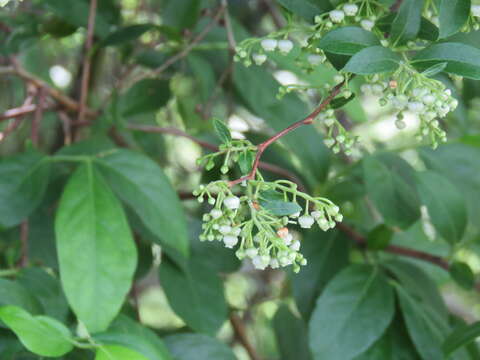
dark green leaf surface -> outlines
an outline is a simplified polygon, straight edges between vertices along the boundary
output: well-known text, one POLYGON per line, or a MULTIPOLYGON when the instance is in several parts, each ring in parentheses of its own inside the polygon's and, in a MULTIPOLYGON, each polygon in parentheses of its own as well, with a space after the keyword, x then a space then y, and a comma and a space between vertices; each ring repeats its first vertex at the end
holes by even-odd
POLYGON ((40 203, 42 199, 49 181, 50 165, 45 157, 36 151, 30 150, 30 151, 11 157, 0 160, 0 227, 10 227, 18 224, 26 218, 40 203))
POLYGON ((310 345, 314 360, 341 360, 350 359, 362 353, 381 337, 393 318, 394 312, 394 299, 393 290, 379 269, 365 265, 352 265, 339 273, 336 277, 332 279, 318 299, 316 306, 309 323, 310 345))
POLYGON ((380 45, 378 38, 371 32, 358 27, 350 26, 342 27, 331 31, 322 37, 318 43, 318 47, 330 53, 344 55, 352 55, 367 47, 380 45))
POLYGON ((421 51, 416 54, 411 63, 422 71, 436 64, 446 62, 447 64, 445 70, 446 72, 478 80, 480 79, 480 50, 472 46, 460 43, 447 42, 432 45, 421 51))
POLYGON ((235 355, 229 347, 216 339, 202 334, 180 334, 168 336, 165 340, 167 346, 175 360, 236 360, 235 355))
POLYGON ((467 290, 473 290, 475 283, 475 277, 473 272, 471 268, 466 263, 460 262, 454 262, 449 266, 449 271, 454 281, 461 286, 467 290))
POLYGON ((127 347, 119 345, 102 345, 96 352, 95 360, 114 360, 112 359, 119 360, 151 360, 138 352, 127 347))
POLYGON ((460 31, 467 21, 470 14, 471 0, 441 0, 439 12, 440 32, 440 38, 442 39, 455 34, 460 31))
POLYGON ((171 95, 169 84, 168 80, 152 79, 144 79, 134 84, 126 93, 122 98, 123 114, 126 117, 152 112, 156 111, 166 105, 171 95))
POLYGON ((480 336, 480 322, 476 322, 471 324, 461 326, 457 328, 451 333, 448 336, 445 340, 442 347, 445 355, 449 355, 459 348, 473 342, 477 338, 480 336))
POLYGON ((232 139, 230 131, 226 125, 223 121, 217 118, 212 119, 214 129, 217 135, 224 144, 229 143, 232 139))
POLYGON ((276 216, 286 216, 294 214, 302 210, 302 208, 295 202, 288 202, 281 200, 260 200, 260 205, 267 210, 272 214, 276 216))
POLYGON ((396 16, 392 23, 390 36, 394 44, 403 44, 410 40, 415 39, 420 30, 421 20, 421 16, 424 0, 404 0, 402 3, 396 16))
POLYGON ((57 212, 55 228, 62 286, 71 307, 77 316, 92 333, 105 330, 119 311, 130 288, 137 261, 136 248, 122 206, 90 161, 78 168, 69 180, 64 190, 57 212))
POLYGON ((306 0, 302 1, 294 0, 278 0, 279 4, 281 5, 293 13, 302 17, 308 21, 313 22, 314 16, 325 12, 331 9, 331 5, 328 0, 306 0))
POLYGON ((137 213, 141 220, 149 230, 166 244, 179 252, 182 256, 188 256, 188 236, 185 216, 179 199, 169 180, 158 165, 146 156, 129 150, 118 150, 99 159, 98 163, 102 172, 109 184, 118 196, 124 201, 137 213))
POLYGON ((135 40, 151 29, 155 28, 155 25, 151 24, 134 24, 136 25, 131 25, 123 27, 111 33, 104 39, 102 41, 100 45, 103 46, 116 46, 124 44, 135 40))
POLYGON ((32 292, 21 284, 17 282, 12 281, 0 278, 0 305, 14 305, 20 307, 33 314, 37 314, 42 313, 42 306, 41 304, 32 292))
POLYGON ((33 316, 21 308, 14 306, 5 306, 0 308, 0 318, 19 338, 22 343, 26 348, 34 353, 42 356, 55 357, 61 356, 71 351, 73 348, 70 331, 63 324, 52 318, 44 316, 33 316))
POLYGON ((346 64, 343 69, 343 71, 361 75, 367 75, 386 72, 391 72, 397 69, 399 65, 400 57, 391 50, 382 46, 374 46, 365 48, 354 55, 346 64))
POLYGON ((458 242, 462 239, 467 223, 467 211, 464 197, 450 181, 441 175, 432 171, 425 171, 417 174, 417 188, 421 201, 427 207, 432 223, 444 239, 453 244, 458 242))

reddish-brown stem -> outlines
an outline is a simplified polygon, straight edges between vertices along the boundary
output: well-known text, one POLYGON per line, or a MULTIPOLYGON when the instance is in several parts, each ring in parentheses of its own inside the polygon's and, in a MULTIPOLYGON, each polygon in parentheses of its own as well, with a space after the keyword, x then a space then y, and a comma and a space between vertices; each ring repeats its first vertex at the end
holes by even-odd
POLYGON ((90 0, 90 4, 88 20, 87 34, 85 44, 85 52, 82 75, 81 84, 81 91, 79 104, 78 119, 79 122, 83 121, 85 116, 88 96, 90 75, 91 61, 91 51, 93 43, 97 5, 97 0, 90 0))
POLYGON ((38 89, 37 99, 37 105, 35 110, 33 119, 31 125, 31 138, 32 142, 34 145, 38 145, 39 139, 39 129, 40 125, 43 115, 45 96, 43 88, 39 88, 41 89, 38 89))
POLYGON ((0 121, 16 118, 29 114, 36 111, 37 106, 34 104, 27 104, 19 107, 13 108, 6 111, 2 114, 0 116, 0 121))
POLYGON ((29 227, 28 220, 26 220, 20 224, 20 233, 21 251, 20 258, 18 262, 18 266, 20 267, 24 267, 28 265, 28 245, 29 227))
POLYGON ((245 349, 249 355, 252 360, 260 360, 260 357, 257 353, 254 347, 253 347, 248 339, 246 331, 245 326, 241 318, 236 314, 232 312, 230 315, 230 322, 232 326, 235 336, 245 349))
POLYGON ((312 124, 317 115, 319 115, 330 103, 340 92, 344 84, 344 81, 334 87, 331 92, 320 104, 315 110, 302 120, 296 122, 274 135, 273 136, 257 146, 257 151, 255 159, 252 168, 251 172, 247 175, 235 180, 229 182, 230 187, 247 180, 253 180, 255 177, 257 172, 261 157, 266 148, 276 141, 299 127, 304 125, 308 125, 312 124))

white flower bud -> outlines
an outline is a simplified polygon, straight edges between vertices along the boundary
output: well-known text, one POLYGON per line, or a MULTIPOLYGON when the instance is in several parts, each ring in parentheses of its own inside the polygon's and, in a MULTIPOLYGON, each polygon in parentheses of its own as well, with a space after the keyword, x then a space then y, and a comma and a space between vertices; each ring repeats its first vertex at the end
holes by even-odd
POLYGON ((432 94, 428 94, 424 96, 423 96, 422 100, 424 104, 429 105, 433 104, 434 103, 436 99, 435 98, 432 94))
POLYGON ((256 65, 261 65, 266 61, 267 57, 265 54, 259 54, 257 53, 252 55, 252 58, 256 65))
POLYGON ((324 140, 324 144, 329 148, 330 148, 335 144, 335 140, 331 138, 328 138, 324 140))
POLYGON ((277 45, 279 49, 283 54, 287 54, 292 50, 293 46, 293 42, 287 39, 283 39, 278 41, 278 45, 277 45))
POLYGON ((339 23, 343 21, 345 16, 345 13, 341 10, 332 10, 331 12, 330 10, 329 16, 332 22, 337 23, 339 23))
POLYGON ((380 40, 381 45, 384 47, 388 47, 389 45, 389 41, 387 39, 384 39, 380 40))
POLYGON ((335 217, 335 221, 340 222, 342 222, 343 218, 343 215, 341 214, 337 214, 335 217))
POLYGON ((247 256, 251 258, 253 258, 258 255, 258 249, 256 248, 247 248, 245 252, 246 256, 247 256))
POLYGON ((381 95, 382 94, 384 89, 383 90, 383 86, 380 84, 374 84, 374 86, 373 84, 371 88, 373 93, 373 94, 377 95, 381 95))
POLYGON ((270 266, 272 269, 276 269, 279 268, 279 261, 276 259, 271 259, 270 262, 270 266))
POLYGON ((234 210, 239 208, 240 204, 240 200, 238 197, 234 196, 230 196, 225 199, 223 203, 229 209, 234 210))
POLYGON ((300 212, 296 212, 296 213, 290 215, 291 218, 296 218, 300 216, 300 212))
POLYGON ((452 93, 451 89, 445 89, 444 92, 447 96, 451 96, 452 94, 452 93))
POLYGON ((360 24, 362 28, 368 31, 371 31, 375 24, 374 22, 370 20, 365 19, 361 21, 360 24))
POLYGON ((339 213, 340 209, 338 206, 334 205, 331 206, 327 209, 328 213, 332 216, 334 216, 339 213))
POLYGON ((425 106, 423 103, 414 101, 415 102, 409 102, 408 105, 408 109, 413 112, 416 113, 420 113, 424 110, 425 106))
POLYGON ((291 251, 293 252, 288 253, 288 258, 292 263, 295 260, 297 255, 295 251, 291 251))
POLYGON ((299 251, 300 249, 300 241, 296 240, 298 241, 295 241, 291 246, 290 244, 290 249, 294 250, 295 251, 299 251))
POLYGON ((369 84, 362 84, 360 88, 361 92, 365 94, 368 94, 372 92, 372 86, 369 84))
POLYGON ((264 256, 257 255, 252 259, 252 263, 255 268, 260 270, 264 270, 269 264, 270 260, 270 257, 268 256, 262 255, 264 256))
POLYGON ((210 211, 210 215, 211 215, 213 219, 217 219, 221 217, 223 214, 221 210, 217 209, 213 209, 210 211))
POLYGON ((308 215, 304 215, 300 217, 299 216, 298 222, 301 228, 311 228, 314 222, 314 218, 308 215))
POLYGON ((471 5, 471 12, 474 17, 480 17, 480 5, 471 5))
POLYGON ((242 230, 240 227, 235 227, 237 228, 233 228, 231 232, 232 235, 239 236, 242 230))
POLYGON ((229 225, 221 225, 219 229, 219 231, 222 235, 226 235, 230 233, 232 229, 229 225))
POLYGON ((312 213, 311 211, 311 216, 316 220, 317 220, 323 216, 323 212, 319 211, 313 211, 312 213))
POLYGON ((308 54, 307 60, 311 65, 315 66, 320 64, 324 62, 325 60, 325 56, 321 55, 313 54, 309 55, 308 54))
POLYGON ((347 16, 354 16, 357 14, 358 10, 358 6, 355 4, 346 4, 343 6, 343 10, 347 16))
POLYGON ((392 103, 394 107, 400 110, 406 107, 408 103, 408 99, 404 94, 400 94, 393 98, 392 99, 392 103))
POLYGON ((333 80, 335 84, 339 84, 343 82, 345 80, 344 76, 340 74, 336 74, 333 79, 333 80))
POLYGON ((225 245, 225 247, 229 248, 233 248, 238 242, 238 237, 230 235, 227 235, 223 237, 223 241, 225 245))
POLYGON ((397 119, 395 122, 395 127, 396 125, 397 129, 401 130, 405 128, 406 127, 406 123, 401 119, 397 119))
POLYGON ((278 44, 278 41, 274 39, 263 39, 260 44, 262 48, 266 51, 274 51, 276 48, 278 44))
POLYGON ((424 88, 414 88, 412 91, 412 95, 415 97, 422 97, 422 96, 427 94, 428 93, 428 89, 424 88))
POLYGON ((329 118, 326 118, 324 122, 327 127, 329 127, 333 126, 335 122, 335 118, 331 117, 327 117, 329 118))
POLYGON ((286 246, 290 245, 293 239, 292 233, 291 235, 290 233, 288 234, 284 237, 283 236, 283 240, 286 246))
POLYGON ((323 218, 322 218, 318 220, 318 224, 320 228, 324 231, 327 231, 329 228, 329 223, 327 219, 323 218))

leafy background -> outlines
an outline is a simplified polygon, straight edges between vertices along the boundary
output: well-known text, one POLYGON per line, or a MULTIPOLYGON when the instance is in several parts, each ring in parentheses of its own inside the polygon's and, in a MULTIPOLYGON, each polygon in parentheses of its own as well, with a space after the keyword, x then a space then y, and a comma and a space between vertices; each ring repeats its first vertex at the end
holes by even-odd
MULTIPOLYGON (((51 356, 66 359, 340 359, 480 359, 480 352, 473 341, 480 332, 478 298, 474 282, 480 267, 479 227, 480 157, 478 82, 480 75, 480 43, 478 31, 459 34, 471 1, 436 1, 440 9, 440 28, 421 20, 421 1, 405 0, 385 26, 398 44, 419 38, 434 42, 430 48, 418 53, 413 61, 420 70, 438 64, 436 77, 452 88, 461 105, 443 124, 451 140, 435 150, 419 145, 413 138, 415 120, 401 133, 394 128, 392 115, 369 96, 358 97, 336 112, 362 141, 362 150, 358 157, 335 156, 323 145, 321 133, 311 126, 298 129, 267 150, 262 160, 283 170, 263 172, 269 178, 290 177, 314 194, 321 194, 340 204, 346 221, 337 231, 302 231, 302 249, 309 263, 299 274, 281 271, 256 272, 249 263, 242 264, 219 243, 199 243, 200 219, 206 207, 191 199, 191 190, 200 183, 220 177, 219 171, 200 173, 194 159, 218 145, 211 116, 226 120, 235 136, 244 136, 256 143, 306 115, 320 99, 291 93, 277 100, 278 85, 293 77, 315 85, 330 80, 336 71, 323 65, 306 74, 296 66, 294 52, 287 56, 274 55, 278 67, 245 67, 232 61, 228 35, 238 40, 275 30, 293 16, 308 21, 343 1, 228 1, 228 17, 220 13, 218 2, 206 0, 103 0, 98 3, 91 51, 85 51, 89 4, 87 0, 11 0, 0 12, 0 155, 0 353, 2 359, 40 359, 51 356), (82 93, 82 74, 88 61, 91 74, 85 116, 78 115, 82 93), (469 77, 452 82, 445 73, 469 77), (11 116, 17 109, 23 116, 11 116)), ((318 46, 335 54, 354 57, 347 70, 361 75, 390 69, 392 54, 377 45, 376 40, 349 28, 322 38, 318 46)))

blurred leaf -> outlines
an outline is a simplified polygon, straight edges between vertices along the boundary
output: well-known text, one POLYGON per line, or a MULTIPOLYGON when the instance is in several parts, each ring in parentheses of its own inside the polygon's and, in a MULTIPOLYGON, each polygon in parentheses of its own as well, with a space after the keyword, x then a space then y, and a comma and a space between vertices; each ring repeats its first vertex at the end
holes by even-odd
POLYGON ((238 164, 242 175, 247 175, 251 171, 256 154, 254 151, 253 151, 248 150, 243 152, 239 155, 238 164))
POLYGON ((392 162, 389 167, 377 157, 370 156, 363 159, 363 164, 364 178, 367 194, 384 218, 386 223, 393 226, 398 226, 402 228, 408 227, 420 217, 419 204, 415 194, 415 189, 403 178, 397 173, 396 166, 392 162))
POLYGON ((329 281, 341 270, 349 264, 349 250, 350 240, 342 233, 336 230, 325 232, 318 230, 312 230, 307 233, 305 238, 302 242, 302 253, 309 263, 298 274, 292 275, 291 279, 292 285, 292 292, 297 306, 305 321, 308 321, 315 305, 315 301, 329 281))
POLYGON ((162 2, 162 18, 163 22, 167 25, 181 30, 185 28, 192 28, 196 23, 200 14, 200 12, 202 1, 200 0, 166 0, 162 2))
POLYGON ((306 324, 292 313, 286 305, 282 305, 277 311, 273 319, 273 324, 277 341, 277 345, 279 349, 282 360, 308 360, 312 359, 308 345, 308 338, 306 324))
POLYGON ((215 73, 212 67, 212 64, 208 62, 205 58, 198 55, 192 52, 187 58, 188 64, 192 71, 195 80, 198 86, 199 91, 202 102, 206 103, 210 99, 214 92, 216 85, 216 80, 215 73))
POLYGON ((383 224, 380 224, 368 233, 367 240, 368 248, 372 250, 382 250, 388 246, 393 236, 393 231, 389 228, 383 224))
POLYGON ((448 179, 432 171, 417 172, 417 189, 422 203, 426 205, 432 222, 435 227, 438 231, 449 243, 454 244, 460 241, 463 237, 467 223, 467 211, 464 197, 456 187, 450 183, 448 179))
POLYGON ((230 131, 223 121, 217 118, 212 119, 214 129, 216 133, 219 138, 224 144, 228 144, 232 139, 230 131))
POLYGON ((72 336, 68 328, 56 320, 45 316, 32 316, 27 311, 15 306, 5 306, 0 308, 0 319, 17 335, 24 346, 31 351, 42 356, 55 357, 61 356, 69 352, 73 349, 72 336))
POLYGON ((102 345, 96 352, 95 360, 114 360, 112 359, 119 360, 150 360, 150 359, 137 352, 127 347, 118 345, 102 345))
POLYGON ((28 289, 24 287, 21 283, 8 280, 0 278, 0 305, 14 305, 20 307, 33 314, 38 314, 42 313, 42 306, 38 300, 32 292, 28 289))
POLYGON ((446 62, 447 64, 445 70, 446 72, 462 76, 468 78, 479 80, 480 78, 480 50, 474 47, 460 43, 447 42, 443 43, 434 44, 418 52, 412 60, 412 64, 420 70, 426 69, 436 64, 446 62))
POLYGON ((415 39, 419 33, 421 21, 421 17, 424 1, 422 0, 404 0, 401 4, 396 16, 392 23, 390 36, 394 44, 403 44, 410 40, 415 39))
POLYGON ((227 305, 225 301, 223 285, 221 280, 216 274, 212 273, 211 268, 203 263, 192 257, 185 269, 181 269, 169 260, 165 258, 161 263, 159 271, 160 281, 170 305, 177 315, 181 317, 189 327, 198 332, 202 332, 213 335, 217 332, 227 317, 227 305), (202 308, 202 312, 197 310, 202 308))
POLYGON ((176 192, 160 167, 153 161, 144 155, 123 149, 111 153, 98 159, 96 163, 100 164, 100 169, 117 195, 131 207, 138 215, 147 228, 164 242, 184 256, 188 256, 188 239, 186 221, 184 213, 176 192))
POLYGON ((398 68, 400 60, 399 56, 391 50, 382 46, 373 46, 365 48, 353 55, 343 68, 343 71, 361 75, 367 75, 386 72, 393 72, 398 68))
POLYGON ((260 205, 272 214, 276 216, 286 216, 294 214, 301 211, 303 209, 295 202, 288 202, 281 200, 260 200, 260 205))
POLYGON ((362 265, 351 265, 332 279, 318 299, 316 306, 309 323, 310 335, 310 346, 314 359, 342 360, 351 358, 362 353, 381 337, 393 318, 394 312, 394 297, 393 290, 388 283, 385 277, 378 268, 362 265), (375 320, 372 319, 372 314, 375 314, 375 320))
POLYGON ((321 14, 327 11, 331 10, 332 7, 328 0, 306 0, 302 1, 292 0, 278 0, 279 4, 281 5, 293 13, 302 17, 308 21, 313 23, 314 16, 321 14))
POLYGON ((173 356, 175 360, 236 360, 237 358, 229 347, 216 339, 202 334, 186 334, 171 335, 165 338, 166 344, 173 356))
POLYGON ((340 108, 344 106, 354 99, 355 99, 355 94, 353 93, 347 98, 346 98, 343 96, 338 97, 332 100, 330 104, 330 106, 332 109, 336 109, 340 108))
POLYGON ((372 46, 380 45, 378 38, 371 32, 355 26, 347 26, 335 29, 329 32, 322 37, 318 43, 318 47, 325 51, 335 54, 346 55, 353 55, 363 49, 372 46))
POLYGON ((439 11, 440 34, 440 38, 442 39, 447 37, 453 35, 461 30, 467 21, 470 15, 471 1, 469 0, 441 0, 439 11))
POLYGON ((475 283, 475 277, 473 272, 469 266, 465 263, 461 262, 454 262, 450 265, 449 270, 450 274, 455 282, 467 290, 473 290, 475 283))
POLYGON ((136 248, 122 206, 91 162, 87 162, 79 167, 70 178, 64 189, 56 215, 55 227, 62 285, 71 308, 91 333, 105 330, 119 311, 126 295, 130 289, 137 260, 136 248))
POLYGON ((111 33, 107 36, 101 41, 100 46, 115 46, 122 45, 128 42, 135 40, 151 29, 155 28, 155 24, 136 24, 122 27, 111 33))
POLYGON ((158 110, 166 105, 171 95, 169 84, 168 80, 152 79, 144 79, 139 81, 129 88, 125 95, 122 96, 121 104, 122 102, 123 115, 127 117, 144 113, 153 112, 158 110))
POLYGON ((476 322, 471 324, 465 324, 456 328, 453 332, 451 332, 445 340, 442 347, 444 354, 448 356, 458 349, 475 341, 480 335, 480 322, 476 322))
POLYGON ((33 150, 10 157, 0 160, 0 226, 9 227, 20 224, 39 205, 43 197, 49 181, 50 165, 47 159, 43 155, 33 150))
POLYGON ((428 77, 432 77, 443 71, 446 68, 447 64, 446 62, 442 62, 444 63, 439 63, 432 66, 423 71, 422 74, 428 77))

